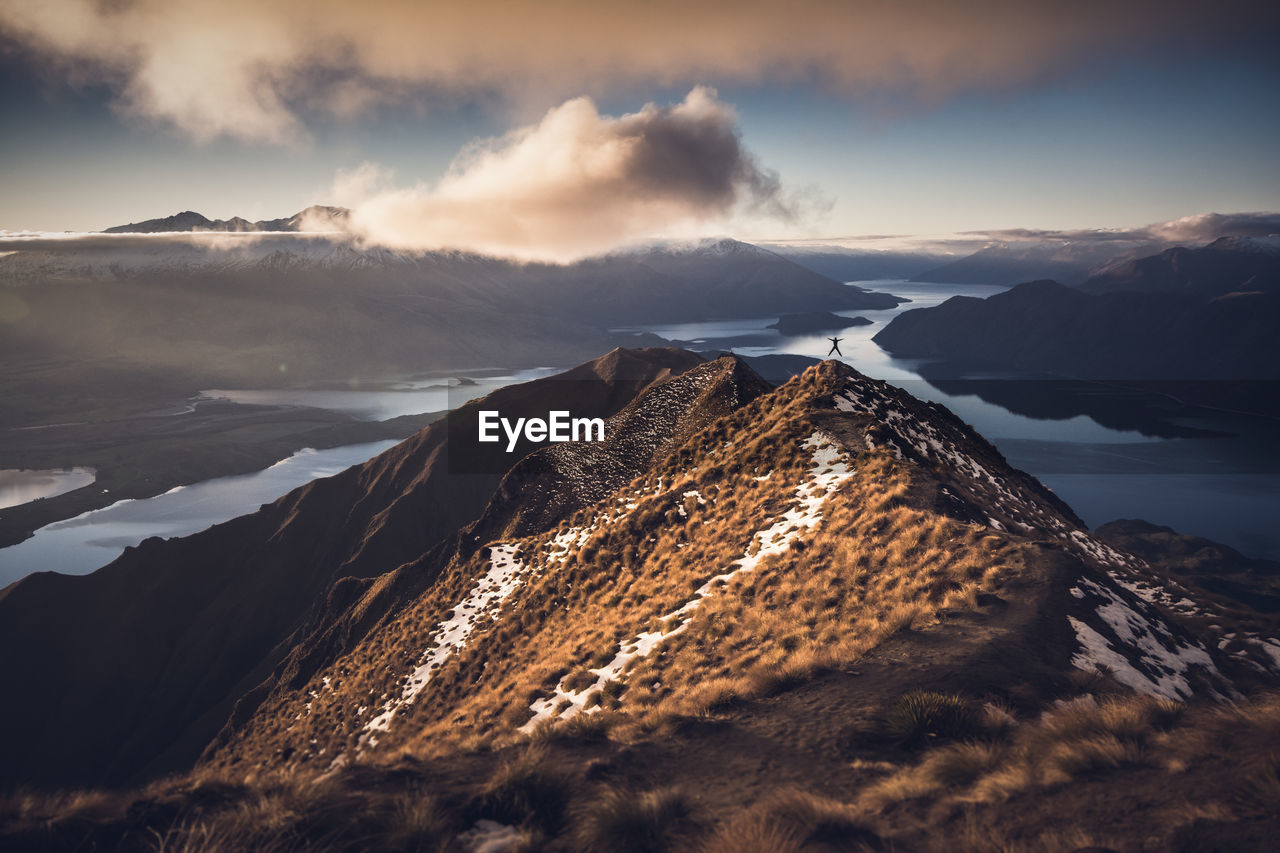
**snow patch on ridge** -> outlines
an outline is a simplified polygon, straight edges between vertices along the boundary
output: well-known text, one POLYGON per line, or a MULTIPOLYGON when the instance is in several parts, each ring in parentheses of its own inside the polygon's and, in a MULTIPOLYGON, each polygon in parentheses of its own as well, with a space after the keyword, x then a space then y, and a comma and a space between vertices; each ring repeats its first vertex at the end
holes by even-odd
MULTIPOLYGON (((904 453, 924 463, 938 463, 979 504, 993 509, 984 515, 986 524, 998 532, 1014 529, 1055 538, 1083 561, 1100 570, 1095 579, 1082 576, 1068 592, 1080 607, 1089 609, 1078 618, 1068 616, 1080 647, 1071 660, 1078 669, 1108 671, 1120 682, 1144 694, 1180 701, 1192 697, 1193 674, 1202 675, 1210 693, 1233 692, 1208 651, 1195 641, 1177 635, 1154 606, 1182 615, 1206 615, 1207 608, 1192 601, 1177 583, 1156 580, 1143 560, 1117 549, 1091 535, 1024 482, 997 469, 994 473, 965 451, 982 445, 949 419, 920 415, 905 393, 879 382, 857 378, 848 382, 834 398, 834 407, 844 413, 870 415, 877 423, 864 438, 869 449, 881 443, 901 460, 904 453)), ((926 410, 938 410, 937 404, 922 403, 926 410)))
POLYGON ((1072 594, 1081 593, 1080 598, 1089 600, 1110 638, 1080 619, 1068 616, 1081 648, 1072 658, 1072 664, 1080 670, 1109 672, 1118 681, 1141 693, 1170 700, 1183 701, 1192 697, 1194 693, 1188 677, 1192 667, 1200 667, 1218 683, 1226 683, 1212 658, 1201 644, 1179 640, 1156 614, 1139 612, 1146 607, 1138 602, 1127 602, 1118 591, 1086 578, 1081 578, 1072 594))
POLYGON ((971 482, 973 486, 961 486, 982 499, 978 502, 999 508, 1002 520, 988 514, 989 525, 995 530, 1007 530, 1010 523, 1029 529, 1036 528, 1050 532, 1060 532, 1068 529, 1062 518, 1037 495, 1029 493, 1024 484, 991 471, 963 449, 968 445, 981 446, 981 439, 952 424, 945 418, 920 417, 911 410, 914 403, 936 411, 942 409, 935 404, 912 400, 907 393, 882 383, 863 378, 848 381, 842 391, 833 398, 834 407, 843 413, 869 415, 877 421, 874 439, 870 432, 863 438, 869 450, 876 450, 878 440, 901 462, 910 453, 921 461, 935 463, 971 482))
POLYGON ((490 547, 490 569, 472 588, 469 593, 451 612, 450 618, 438 623, 433 642, 422 654, 419 665, 410 673, 400 696, 386 701, 381 713, 366 723, 360 740, 361 746, 377 746, 376 732, 386 731, 397 713, 404 707, 413 703, 435 673, 454 653, 463 649, 469 636, 482 621, 492 617, 502 604, 521 583, 527 567, 518 557, 518 547, 511 545, 497 544, 490 547))
MULTIPOLYGON (((679 608, 658 618, 666 627, 635 635, 634 639, 621 643, 612 660, 601 667, 589 670, 597 679, 581 690, 566 690, 563 678, 552 695, 534 701, 530 706, 533 716, 520 730, 529 733, 546 720, 569 718, 581 713, 590 713, 599 710, 599 705, 587 708, 587 702, 602 691, 610 682, 621 681, 634 661, 647 656, 666 641, 687 629, 702 601, 740 573, 752 571, 765 559, 788 550, 803 532, 815 528, 822 519, 821 508, 826 499, 854 474, 854 470, 832 437, 816 431, 801 445, 812 452, 812 466, 805 481, 796 488, 794 505, 779 516, 774 523, 756 533, 743 556, 733 562, 729 570, 710 579, 696 590, 692 598, 679 608)), ((685 492, 686 497, 697 492, 685 492)))

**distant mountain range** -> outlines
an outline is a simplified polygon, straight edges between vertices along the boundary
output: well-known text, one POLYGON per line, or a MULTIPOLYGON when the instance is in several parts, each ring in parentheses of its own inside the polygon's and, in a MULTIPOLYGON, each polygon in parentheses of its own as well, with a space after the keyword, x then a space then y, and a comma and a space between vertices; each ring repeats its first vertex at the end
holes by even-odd
MULTIPOLYGON (((460 252, 401 252, 359 245, 341 235, 263 234, 230 243, 183 234, 111 235, 25 240, 0 258, 0 285, 16 305, 0 346, 7 365, 53 352, 62 375, 58 385, 92 394, 94 371, 109 365, 148 376, 162 371, 172 378, 188 377, 192 388, 276 386, 308 381, 357 381, 472 365, 570 364, 622 342, 634 345, 657 340, 617 329, 652 323, 894 307, 904 299, 839 283, 759 247, 726 239, 637 249, 566 266, 522 264, 460 252)), ((36 401, 0 414, 42 417, 36 401)))
POLYGON ((918 282, 999 285, 1009 286, 1028 281, 1049 279, 1073 286, 1172 248, 1197 249, 1223 239, 1267 242, 1280 232, 1280 214, 1205 214, 1128 230, 1060 232, 1036 232, 1019 229, 982 235, 959 234, 950 239, 946 251, 936 247, 916 250, 872 250, 855 246, 811 244, 768 244, 769 248, 800 264, 840 280, 905 279, 918 282))
POLYGON ((103 229, 103 233, 121 234, 126 233, 204 232, 289 232, 312 231, 341 231, 351 211, 341 207, 313 205, 289 217, 252 222, 240 217, 233 217, 227 220, 211 220, 199 213, 192 211, 184 211, 171 216, 111 227, 103 229))
POLYGON ((1089 379, 1186 381, 1187 399, 1235 408, 1277 413, 1273 384, 1280 376, 1280 249, 1276 238, 1223 238, 1203 248, 1176 247, 1145 258, 1113 263, 1074 289, 1050 280, 1025 283, 984 300, 957 296, 935 307, 902 312, 874 337, 875 342, 895 355, 1089 379), (1271 384, 1231 386, 1237 380, 1267 380, 1271 384))
POLYGON ((860 249, 829 245, 820 245, 766 243, 762 246, 812 270, 840 281, 865 281, 887 279, 911 279, 925 271, 951 260, 951 255, 934 251, 884 251, 860 249))
POLYGON ((913 281, 973 284, 1010 285, 1030 280, 1051 279, 1068 284, 1082 282, 1097 267, 1117 259, 1149 254, 1163 248, 1164 244, 1153 242, 1141 243, 1130 241, 1041 241, 1030 240, 1001 242, 985 247, 970 255, 911 276, 913 281))
POLYGON ((1213 297, 1249 293, 1280 293, 1280 236, 1272 237, 1223 237, 1201 248, 1173 247, 1151 256, 1116 260, 1105 265, 1078 287, 1083 291, 1093 293, 1130 292, 1159 293, 1182 293, 1213 297))
MULTIPOLYGON (((1187 251, 1218 239, 1267 241, 1280 223, 1280 216, 1243 214, 1232 216, 1207 215, 1205 227, 1215 226, 1220 231, 1185 248, 1178 244, 1189 239, 1172 233, 1168 224, 1127 232, 1095 232, 1075 238, 1026 236, 997 240, 959 257, 937 249, 905 250, 873 250, 836 245, 793 243, 763 243, 759 247, 838 281, 905 279, 920 282, 1007 285, 1046 278, 1075 286, 1093 277, 1131 275, 1120 270, 1150 256, 1177 248, 1187 251)), ((115 234, 197 233, 208 232, 253 233, 344 232, 351 211, 344 207, 313 205, 289 217, 254 222, 240 217, 214 221, 195 211, 184 211, 170 216, 106 228, 102 233, 115 234)))

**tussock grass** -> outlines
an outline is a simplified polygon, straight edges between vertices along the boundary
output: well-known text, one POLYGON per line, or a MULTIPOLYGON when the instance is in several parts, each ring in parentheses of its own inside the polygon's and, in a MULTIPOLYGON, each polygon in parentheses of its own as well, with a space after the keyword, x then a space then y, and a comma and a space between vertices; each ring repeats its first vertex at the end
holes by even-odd
POLYGON ((679 849, 699 830, 689 799, 678 789, 668 787, 640 792, 620 788, 608 789, 597 795, 582 809, 577 821, 576 834, 579 849, 596 853, 661 853, 665 851, 679 849))
POLYGON ((531 825, 550 835, 554 835, 563 828, 570 797, 570 780, 551 766, 549 752, 544 745, 534 744, 498 768, 481 791, 476 808, 478 816, 511 825, 531 825))
POLYGON ((961 824, 958 831, 947 833, 945 838, 934 838, 926 849, 938 853, 1081 853, 1085 851, 1105 851, 1122 849, 1124 845, 1100 834, 1082 829, 1061 830, 1051 829, 1035 833, 1031 839, 1011 838, 999 827, 985 821, 979 822, 971 816, 961 824))
POLYGON ((220 853, 233 850, 253 850, 265 853, 287 853, 314 848, 306 848, 294 837, 282 830, 263 830, 250 818, 222 820, 215 823, 194 821, 177 824, 162 832, 152 832, 150 848, 155 853, 220 853))
MULTIPOLYGON (((1208 755, 1206 746, 1223 727, 1241 715, 1241 708, 1220 708, 1199 723, 1193 733, 1174 737, 1170 730, 1182 719, 1186 709, 1180 704, 1137 696, 1113 696, 1100 701, 1088 696, 1046 711, 1039 720, 1017 725, 1006 710, 989 705, 981 715, 966 719, 977 727, 969 734, 986 738, 932 748, 917 765, 902 769, 871 786, 864 795, 865 805, 878 808, 890 803, 927 797, 951 797, 960 802, 999 802, 1026 791, 1057 786, 1076 780, 1103 776, 1126 767, 1157 766, 1181 773, 1194 758, 1186 752, 1208 755)), ((945 702, 936 695, 927 701, 917 696, 909 705, 907 729, 918 740, 927 727, 914 721, 929 714, 922 710, 958 705, 956 696, 945 702)), ((1259 718, 1257 726, 1269 727, 1273 716, 1280 717, 1280 704, 1264 702, 1265 710, 1243 713, 1259 718)))
POLYGON ((445 849, 452 834, 452 824, 434 796, 427 790, 416 788, 396 794, 384 808, 389 812, 386 829, 379 840, 389 849, 411 851, 433 851, 445 849))
POLYGON ((1247 773, 1241 781, 1230 793, 1231 802, 1244 814, 1251 817, 1262 817, 1280 814, 1280 757, 1274 754, 1269 754, 1260 766, 1247 773))
POLYGON ((880 838, 850 806, 828 798, 801 790, 788 790, 780 793, 756 807, 745 811, 721 827, 700 849, 710 853, 765 853, 811 850, 863 851, 884 849, 880 838))
POLYGON ((919 746, 929 742, 972 737, 981 730, 981 715, 973 702, 961 696, 933 691, 911 691, 895 702, 886 713, 885 724, 889 733, 904 745, 919 746))
POLYGON ((272 853, 326 851, 345 849, 391 849, 411 851, 440 851, 448 849, 458 829, 454 819, 428 788, 411 784, 384 785, 362 790, 347 780, 281 775, 247 784, 226 782, 200 770, 186 776, 157 781, 135 790, 101 791, 86 799, 83 792, 39 794, 29 792, 8 798, 0 806, 0 849, 62 850, 85 849, 140 849, 178 853, 252 850, 272 853), (91 800, 92 812, 82 808, 91 800))

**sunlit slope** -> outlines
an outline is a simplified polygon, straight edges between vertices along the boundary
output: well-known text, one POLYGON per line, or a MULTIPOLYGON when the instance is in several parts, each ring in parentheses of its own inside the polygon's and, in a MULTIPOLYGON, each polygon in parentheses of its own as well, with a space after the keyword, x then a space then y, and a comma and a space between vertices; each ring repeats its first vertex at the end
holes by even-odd
MULTIPOLYGON (((564 500, 566 466, 533 454, 522 465, 551 473, 521 481, 528 499, 573 510, 521 526, 512 501, 495 501, 471 531, 504 531, 459 545, 428 590, 412 593, 412 573, 436 570, 425 562, 388 574, 339 614, 327 635, 296 653, 293 687, 281 686, 205 755, 209 764, 236 769, 327 768, 507 740, 611 710, 641 729, 666 718, 769 693, 826 668, 849 669, 876 658, 887 640, 914 665, 943 666, 963 681, 1019 681, 1044 694, 1074 671, 1099 672, 1142 694, 1173 699, 1229 697, 1255 673, 1276 670, 1265 636, 1219 653, 1213 630, 1224 631, 1212 602, 1186 602, 1182 590, 1157 579, 1141 561, 1094 540, 1067 507, 1030 476, 1011 469, 995 449, 945 410, 827 361, 782 387, 723 415, 643 465, 632 461, 633 477, 588 506, 564 500)), ((632 403, 631 418, 655 398, 659 385, 632 403)), ((867 705, 885 700, 868 685, 867 705)))
MULTIPOLYGON (((252 513, 179 539, 149 538, 90 576, 35 573, 0 593, 0 645, 19 652, 0 658, 0 683, 7 693, 40 699, 0 704, 0 725, 23 736, 0 739, 0 784, 69 784, 118 783, 189 766, 226 722, 235 704, 275 673, 298 639, 329 626, 328 597, 341 601, 374 578, 448 540, 483 512, 504 474, 450 474, 447 417, 364 464, 303 486, 252 513)), ((515 415, 546 414, 549 403, 608 416, 626 407, 641 390, 705 362, 694 353, 664 348, 613 351, 556 376, 502 388, 454 413, 460 418, 485 405, 515 415)), ((517 460, 533 447, 523 442, 506 459, 517 460)))

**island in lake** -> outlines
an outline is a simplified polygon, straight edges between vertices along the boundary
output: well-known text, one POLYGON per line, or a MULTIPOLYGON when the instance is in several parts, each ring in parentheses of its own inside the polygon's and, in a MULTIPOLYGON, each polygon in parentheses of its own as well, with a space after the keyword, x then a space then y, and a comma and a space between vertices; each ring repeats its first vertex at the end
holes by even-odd
POLYGON ((833 331, 856 326, 870 325, 872 321, 862 316, 846 317, 832 313, 822 311, 782 315, 778 321, 765 328, 776 329, 782 334, 792 335, 826 331, 833 331))

